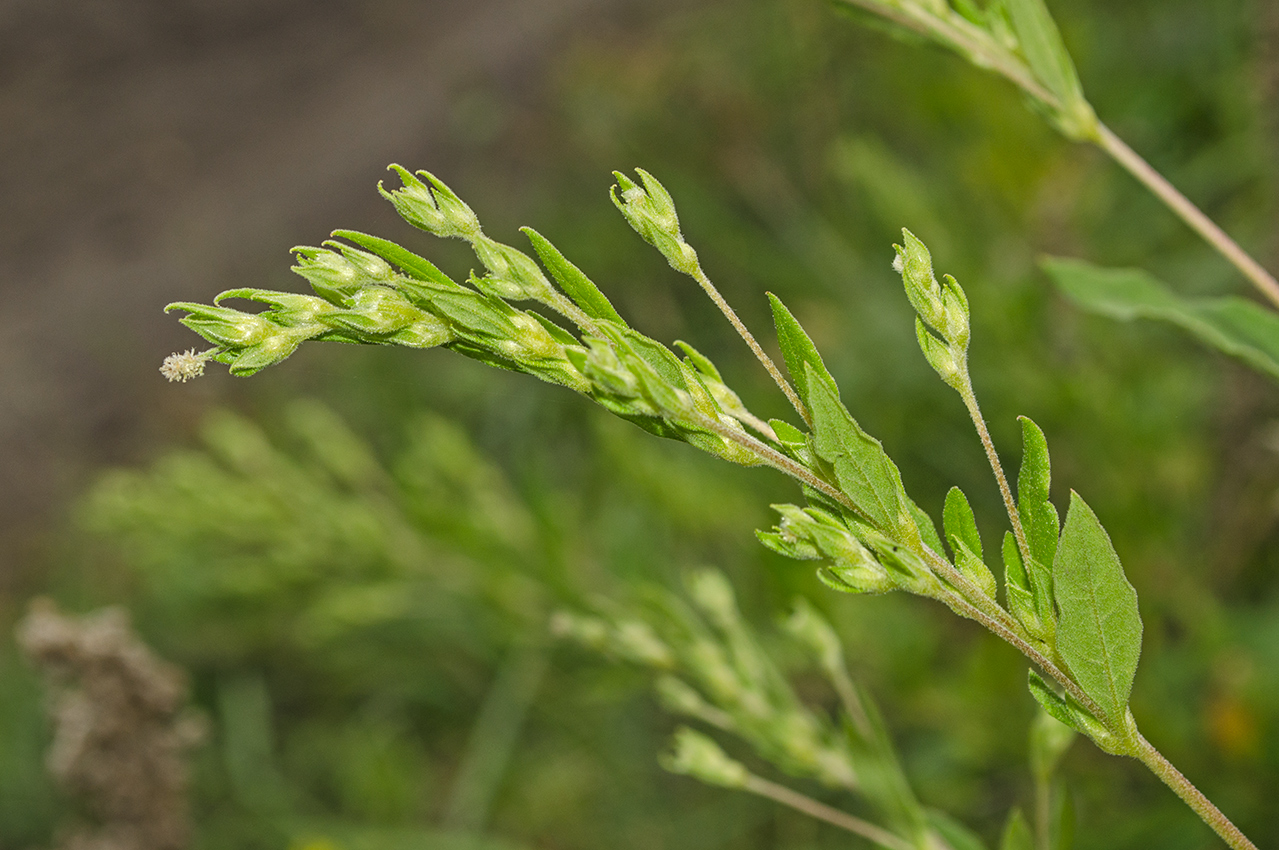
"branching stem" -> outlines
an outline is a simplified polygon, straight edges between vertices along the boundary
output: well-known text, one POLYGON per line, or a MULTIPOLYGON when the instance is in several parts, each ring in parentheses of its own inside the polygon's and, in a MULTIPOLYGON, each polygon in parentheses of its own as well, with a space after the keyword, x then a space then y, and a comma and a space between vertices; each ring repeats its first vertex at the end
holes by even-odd
POLYGON ((804 403, 773 361, 759 344, 755 338, 698 264, 692 276, 716 305, 767 371, 808 427, 812 427, 811 418, 804 403))
POLYGON ((959 392, 977 431, 999 487, 1024 566, 1029 570, 1031 555, 1019 511, 980 408, 965 367, 964 382, 959 392))
POLYGON ((749 775, 744 786, 744 790, 775 801, 815 818, 858 835, 888 850, 916 850, 914 845, 897 835, 878 826, 827 805, 786 787, 754 775, 749 775))

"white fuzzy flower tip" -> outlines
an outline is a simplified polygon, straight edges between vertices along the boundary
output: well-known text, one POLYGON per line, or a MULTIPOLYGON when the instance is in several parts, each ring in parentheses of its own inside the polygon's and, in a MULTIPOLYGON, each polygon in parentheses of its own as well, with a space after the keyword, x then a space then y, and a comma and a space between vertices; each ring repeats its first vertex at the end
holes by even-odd
POLYGON ((174 353, 165 358, 159 370, 165 378, 171 382, 185 382, 190 379, 202 376, 204 368, 206 357, 192 349, 185 352, 174 353))

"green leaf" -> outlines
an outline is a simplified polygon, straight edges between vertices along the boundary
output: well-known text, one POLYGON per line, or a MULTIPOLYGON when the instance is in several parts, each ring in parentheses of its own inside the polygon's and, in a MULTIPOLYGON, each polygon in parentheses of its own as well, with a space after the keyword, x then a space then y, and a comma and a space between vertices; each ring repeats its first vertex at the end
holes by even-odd
POLYGON ((1071 708, 1066 701, 1053 690, 1033 668, 1028 673, 1028 686, 1031 694, 1049 716, 1071 728, 1078 730, 1078 723, 1071 708))
POLYGON ((1213 298, 1182 298, 1146 272, 1135 269, 1106 269, 1078 260, 1062 258, 1044 258, 1041 266, 1068 298, 1083 308, 1111 318, 1126 321, 1143 318, 1168 322, 1185 330, 1207 345, 1239 359, 1274 378, 1279 380, 1279 314, 1252 301, 1232 296, 1213 298))
POLYGON ((428 260, 386 239, 355 231, 345 230, 336 230, 332 235, 352 242, 370 251, 415 278, 432 282, 445 286, 459 287, 456 283, 428 260))
POLYGON ((602 291, 579 269, 569 261, 546 239, 530 227, 524 227, 520 230, 528 237, 543 264, 577 306, 593 318, 613 321, 625 326, 625 322, 602 291))
POLYGON ((805 403, 811 406, 810 396, 810 381, 806 367, 811 366, 818 378, 826 383, 837 402, 839 398, 837 385, 825 366, 820 355, 812 341, 799 323, 781 301, 771 293, 767 293, 772 310, 780 348, 788 370, 795 384, 798 393, 805 403))
POLYGON ((1002 543, 1002 556, 1005 567, 1005 589, 1008 608, 1033 636, 1043 636, 1043 624, 1039 617, 1025 567, 1022 562, 1015 537, 1011 532, 1006 532, 1002 543))
POLYGON ((839 487, 870 522, 886 533, 917 542, 919 533, 907 504, 909 500, 905 493, 899 471, 883 450, 880 442, 864 432, 840 401, 832 382, 828 382, 811 362, 804 362, 805 382, 809 391, 809 402, 813 423, 814 449, 818 456, 832 465, 839 487))
POLYGON ((1022 416, 1020 420, 1023 434, 1023 458, 1017 481, 1019 510, 1032 557, 1045 566, 1053 563, 1060 531, 1057 511, 1049 500, 1050 481, 1050 461, 1046 439, 1041 429, 1029 418, 1022 416))
POLYGON ((983 558, 982 542, 976 525, 975 516, 966 497, 958 487, 952 487, 946 496, 943 513, 943 524, 948 541, 954 538, 962 542, 979 559, 983 558))
POLYGON ((1135 590, 1128 581, 1109 537, 1094 513, 1073 490, 1070 504, 1053 567, 1055 597, 1059 613, 1057 649, 1076 682, 1097 704, 1112 724, 1119 724, 1124 717, 1141 649, 1142 627, 1135 590))
POLYGON ((804 446, 807 442, 806 434, 784 420, 770 419, 769 424, 776 435, 779 442, 787 447, 804 446))
POLYGON ((944 557, 944 548, 934 522, 930 516, 912 500, 907 497, 907 505, 920 532, 924 543, 930 547, 933 551, 944 557))
POLYGON ((1010 813, 1003 834, 999 850, 1035 850, 1033 835, 1027 822, 1020 809, 1014 808, 1010 813))
POLYGON ((1066 107, 1084 98, 1076 70, 1054 21, 1043 0, 1005 0, 1004 6, 1011 21, 1023 55, 1036 78, 1066 107))

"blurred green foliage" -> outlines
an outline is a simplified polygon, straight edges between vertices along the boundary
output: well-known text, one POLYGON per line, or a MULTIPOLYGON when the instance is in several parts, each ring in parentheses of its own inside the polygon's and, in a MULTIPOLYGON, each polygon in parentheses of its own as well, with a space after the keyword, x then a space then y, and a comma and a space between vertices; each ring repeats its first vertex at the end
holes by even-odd
MULTIPOLYGON (((81 555, 54 588, 82 607, 124 599, 157 651, 193 671, 195 695, 215 729, 196 766, 200 848, 811 847, 846 845, 847 838, 790 813, 659 771, 655 758, 673 725, 654 708, 644 676, 544 642, 548 612, 641 579, 671 582, 687 567, 708 563, 727 569, 751 622, 767 621, 801 592, 825 608, 844 640, 854 674, 879 701, 918 796, 995 841, 1010 805, 1027 808, 1025 733, 1033 717, 1021 659, 994 639, 915 598, 831 598, 804 568, 765 553, 750 535, 793 490, 771 472, 728 469, 683 446, 662 444, 565 394, 438 353, 344 350, 302 354, 321 366, 257 379, 255 420, 222 413, 205 424, 203 447, 164 455, 150 470, 111 472, 86 499, 81 555), (527 712, 485 711, 519 693, 527 712), (511 672, 547 663, 535 686, 511 672), (301 390, 325 403, 287 401, 301 390)), ((636 326, 659 339, 686 338, 712 358, 756 413, 780 416, 784 404, 710 304, 634 237, 604 196, 610 170, 639 164, 664 180, 706 268, 751 327, 767 327, 765 288, 780 295, 814 336, 854 413, 898 461, 911 494, 937 519, 948 486, 963 487, 989 540, 1001 508, 963 410, 919 356, 888 246, 904 223, 931 245, 938 267, 959 277, 973 306, 972 371, 998 446, 1015 459, 1019 413, 1033 416, 1053 442, 1055 499, 1081 488, 1110 531, 1139 596, 1147 633, 1132 706, 1148 736, 1261 846, 1279 841, 1272 789, 1279 786, 1279 615, 1274 388, 1164 327, 1117 324, 1070 309, 1034 269, 1038 252, 1080 256, 1106 266, 1143 266, 1187 295, 1243 292, 1227 266, 1111 164, 1059 138, 1004 84, 933 48, 909 47, 843 22, 815 0, 738 0, 635 13, 627 24, 588 29, 554 62, 538 120, 495 106, 482 134, 472 134, 459 101, 455 143, 474 164, 440 172, 507 242, 528 222, 571 255, 636 326)), ((1266 249, 1279 209, 1276 107, 1260 87, 1279 57, 1259 36, 1266 4, 1232 0, 1057 0, 1052 4, 1097 113, 1249 247, 1266 249)), ((1208 830, 1138 766, 1110 759, 1081 743, 1064 760, 1080 848, 1203 847, 1208 830)), ((45 843, 63 809, 41 772, 35 679, 6 657, 0 694, 0 847, 45 843)), ((800 676, 800 695, 829 699, 800 676)))

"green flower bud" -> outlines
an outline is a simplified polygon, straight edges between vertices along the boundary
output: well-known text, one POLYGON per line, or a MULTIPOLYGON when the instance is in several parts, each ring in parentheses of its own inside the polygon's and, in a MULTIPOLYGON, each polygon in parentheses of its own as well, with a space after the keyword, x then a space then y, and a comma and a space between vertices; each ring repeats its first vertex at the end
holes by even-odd
POLYGON ((662 767, 670 772, 691 776, 709 784, 731 788, 745 787, 750 774, 742 764, 730 758, 711 738, 686 727, 682 727, 675 732, 673 752, 659 759, 662 767))
POLYGON ((957 362, 967 348, 970 334, 968 301, 962 289, 951 275, 944 276, 945 284, 939 284, 934 275, 931 256, 926 246, 908 230, 903 229, 905 247, 894 245, 896 256, 893 266, 902 276, 908 298, 924 323, 938 333, 946 344, 953 349, 957 362))
POLYGON ((416 227, 442 237, 455 237, 470 240, 480 236, 481 230, 478 219, 472 210, 438 178, 426 171, 416 172, 430 181, 430 187, 399 165, 391 165, 388 170, 394 170, 399 176, 403 184, 402 189, 386 190, 379 181, 378 191, 393 203, 400 216, 416 227))
POLYGON ((479 238, 472 244, 477 256, 490 273, 482 278, 472 278, 471 282, 481 291, 507 300, 547 300, 554 289, 540 268, 529 256, 514 248, 486 238, 479 238))
POLYGON ((902 276, 908 299, 919 315, 931 328, 941 329, 945 322, 945 310, 940 297, 940 287, 935 277, 929 250, 913 233, 903 228, 904 247, 894 244, 896 256, 893 266, 902 276))
POLYGON ((883 593, 894 589, 895 583, 875 557, 843 522, 827 512, 814 508, 802 509, 793 505, 780 504, 771 506, 783 517, 773 532, 758 535, 763 543, 781 554, 800 559, 825 559, 831 562, 818 573, 825 580, 832 578, 841 583, 839 589, 849 592, 883 593))
POLYGON ((697 252, 683 240, 673 200, 659 181, 647 172, 637 168, 643 187, 619 172, 613 172, 618 182, 610 189, 610 197, 631 226, 643 239, 661 252, 674 269, 692 275, 698 269, 697 252))
POLYGON ((276 326, 265 318, 228 308, 189 302, 175 302, 166 306, 164 311, 183 310, 189 313, 180 322, 220 348, 237 349, 257 344, 270 337, 276 331, 276 326))

